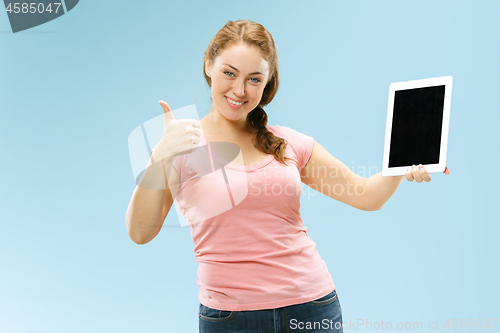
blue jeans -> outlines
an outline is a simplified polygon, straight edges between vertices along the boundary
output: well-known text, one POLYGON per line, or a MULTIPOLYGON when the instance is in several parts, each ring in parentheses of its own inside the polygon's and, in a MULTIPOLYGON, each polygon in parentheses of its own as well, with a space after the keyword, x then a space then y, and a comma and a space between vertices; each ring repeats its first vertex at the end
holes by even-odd
POLYGON ((339 300, 335 289, 327 295, 313 301, 274 309, 270 309, 250 311, 226 311, 214 309, 200 304, 199 309, 199 333, 227 332, 236 333, 242 332, 249 333, 277 333, 330 332, 342 333, 342 315, 339 300))

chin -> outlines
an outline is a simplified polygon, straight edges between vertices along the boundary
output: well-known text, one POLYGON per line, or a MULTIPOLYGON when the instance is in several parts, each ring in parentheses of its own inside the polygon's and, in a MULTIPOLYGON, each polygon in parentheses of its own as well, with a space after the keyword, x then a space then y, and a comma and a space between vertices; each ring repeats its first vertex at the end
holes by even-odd
POLYGON ((221 113, 227 120, 232 121, 238 121, 245 117, 247 113, 244 114, 235 112, 234 113, 230 113, 222 112, 221 113))

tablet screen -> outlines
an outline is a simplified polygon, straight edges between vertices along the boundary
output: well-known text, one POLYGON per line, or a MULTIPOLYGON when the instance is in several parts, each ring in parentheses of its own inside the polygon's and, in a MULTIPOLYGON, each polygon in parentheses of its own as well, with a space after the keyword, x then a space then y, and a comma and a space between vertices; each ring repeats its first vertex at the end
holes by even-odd
POLYGON ((435 164, 439 163, 441 144, 442 125, 445 95, 445 85, 435 86, 395 91, 391 136, 390 142, 389 167, 394 167, 409 166, 415 164, 435 164))

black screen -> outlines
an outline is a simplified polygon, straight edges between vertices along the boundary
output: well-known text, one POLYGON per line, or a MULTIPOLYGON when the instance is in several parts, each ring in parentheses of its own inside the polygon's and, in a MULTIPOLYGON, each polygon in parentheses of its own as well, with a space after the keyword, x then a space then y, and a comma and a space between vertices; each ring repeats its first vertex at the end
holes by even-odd
POLYGON ((395 95, 391 135, 389 158, 389 167, 397 167, 424 164, 439 164, 445 89, 445 85, 437 86, 395 91, 395 95))

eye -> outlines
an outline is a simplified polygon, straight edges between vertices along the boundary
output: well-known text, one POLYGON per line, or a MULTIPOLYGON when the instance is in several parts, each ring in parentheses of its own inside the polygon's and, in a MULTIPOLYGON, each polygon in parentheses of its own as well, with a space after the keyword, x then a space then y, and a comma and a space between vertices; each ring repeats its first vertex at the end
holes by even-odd
POLYGON ((262 81, 260 79, 256 78, 251 78, 251 80, 257 80, 252 82, 256 83, 260 83, 262 81))
POLYGON ((232 72, 228 71, 227 71, 222 72, 228 76, 232 75, 233 77, 234 75, 232 72), (230 75, 228 75, 229 72, 230 75))

